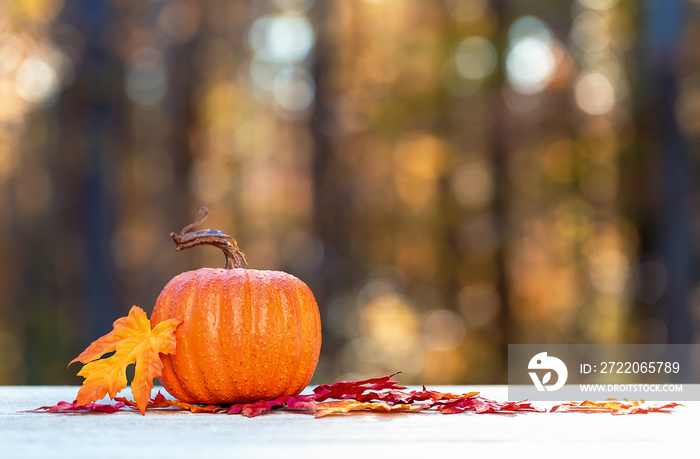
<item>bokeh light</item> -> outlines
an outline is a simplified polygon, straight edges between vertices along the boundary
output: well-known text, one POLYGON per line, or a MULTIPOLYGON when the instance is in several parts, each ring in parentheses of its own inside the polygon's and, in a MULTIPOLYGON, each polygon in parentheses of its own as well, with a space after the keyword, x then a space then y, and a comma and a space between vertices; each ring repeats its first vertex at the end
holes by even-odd
POLYGON ((615 91, 610 81, 602 74, 597 72, 593 72, 581 76, 574 86, 575 98, 576 102, 583 111, 592 115, 602 115, 608 112, 614 107, 616 99, 615 91))
POLYGON ((469 23, 476 21, 485 14, 489 5, 489 0, 475 0, 466 2, 459 0, 445 0, 445 6, 450 15, 460 22, 469 23))
POLYGON ((313 27, 307 18, 302 16, 287 14, 271 17, 264 17, 256 20, 251 27, 249 37, 251 47, 260 59, 281 64, 292 64, 303 61, 308 56, 312 49, 315 36, 313 27))
POLYGON ((505 60, 506 75, 509 82, 516 91, 526 94, 534 94, 543 90, 555 70, 556 60, 551 48, 552 37, 546 25, 536 17, 526 16, 514 21, 509 30, 509 37, 510 43, 505 60))
POLYGON ((595 10, 603 11, 608 10, 612 8, 617 4, 619 0, 578 0, 582 5, 588 8, 595 10))
POLYGON ((457 46, 454 51, 454 60, 457 71, 465 78, 473 80, 481 80, 489 76, 495 70, 497 62, 497 55, 494 46, 487 40, 481 37, 474 36, 463 39, 457 46))
POLYGON ((160 103, 164 98, 168 89, 167 80, 164 67, 164 59, 160 52, 153 48, 146 47, 136 50, 129 59, 129 70, 126 77, 125 85, 126 93, 134 103, 145 106, 151 106, 160 103))
POLYGON ((577 16, 572 27, 571 35, 574 43, 581 49, 587 52, 597 52, 605 49, 610 44, 610 32, 602 16, 593 12, 587 11, 577 16))
POLYGON ((310 107, 314 99, 315 89, 314 82, 311 76, 305 71, 297 69, 287 69, 277 74, 273 83, 273 91, 276 104, 285 110, 291 112, 298 112, 310 107))

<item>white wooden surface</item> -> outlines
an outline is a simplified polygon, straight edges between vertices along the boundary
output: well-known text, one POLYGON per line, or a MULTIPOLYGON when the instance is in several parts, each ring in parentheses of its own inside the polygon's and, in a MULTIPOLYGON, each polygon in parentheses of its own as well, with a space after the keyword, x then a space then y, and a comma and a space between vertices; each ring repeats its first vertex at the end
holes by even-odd
MULTIPOLYGON (((447 456, 459 458, 484 454, 488 457, 603 457, 648 457, 686 452, 696 456, 700 442, 700 402, 687 402, 671 414, 656 413, 644 415, 615 416, 605 413, 523 413, 512 415, 479 415, 468 413, 449 415, 426 413, 367 414, 336 416, 317 419, 308 414, 276 412, 254 418, 232 415, 193 414, 186 412, 147 412, 146 417, 128 409, 112 414, 68 414, 24 413, 20 411, 74 399, 78 387, 0 387, 0 458, 211 458, 215 457, 296 458, 378 458, 447 456)), ((429 388, 457 393, 479 390, 483 396, 501 401, 507 400, 507 388, 503 386, 437 386, 429 388)), ((549 407, 552 403, 539 402, 536 406, 549 407)))

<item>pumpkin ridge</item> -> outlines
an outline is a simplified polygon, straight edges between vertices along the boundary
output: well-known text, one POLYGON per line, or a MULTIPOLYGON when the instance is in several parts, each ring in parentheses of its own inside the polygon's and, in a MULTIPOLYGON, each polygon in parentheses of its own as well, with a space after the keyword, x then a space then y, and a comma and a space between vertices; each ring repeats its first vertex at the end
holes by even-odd
POLYGON ((202 268, 200 272, 198 285, 195 289, 197 295, 195 303, 197 307, 192 309, 193 322, 196 332, 193 337, 197 342, 195 348, 196 352, 194 362, 196 369, 194 373, 197 377, 195 389, 198 398, 208 400, 216 398, 208 378, 217 371, 216 358, 211 356, 217 354, 213 351, 213 343, 204 337, 211 337, 208 319, 212 302, 212 291, 217 289, 217 270, 209 268, 202 268))
POLYGON ((313 318, 303 321, 303 354, 301 358, 307 360, 306 373, 302 378, 300 391, 309 383, 313 375, 318 362, 320 351, 322 335, 320 324, 320 314, 313 294, 306 284, 298 279, 294 279, 298 286, 295 290, 298 296, 303 296, 304 298, 300 300, 304 308, 302 315, 313 318))
POLYGON ((288 327, 290 320, 290 300, 286 290, 286 283, 278 276, 274 276, 274 284, 271 288, 273 295, 274 308, 272 308, 274 327, 281 331, 275 337, 273 344, 274 348, 278 353, 275 360, 275 371, 279 376, 273 381, 274 387, 269 388, 273 393, 269 394, 274 397, 278 397, 282 395, 287 395, 284 388, 288 388, 288 382, 291 364, 290 362, 296 362, 295 356, 290 355, 291 342, 292 337, 288 333, 289 329, 288 327))
POLYGON ((270 316, 274 310, 273 302, 274 298, 273 291, 271 291, 268 273, 257 271, 256 274, 258 281, 253 283, 254 298, 251 300, 252 334, 252 338, 254 353, 250 361, 254 362, 254 368, 249 374, 258 376, 254 378, 249 387, 251 388, 253 393, 263 394, 265 398, 269 398, 269 382, 263 383, 259 377, 259 375, 272 373, 270 366, 276 362, 270 362, 270 349, 275 347, 274 340, 278 337, 269 334, 270 324, 270 316))
POLYGON ((225 390, 225 396, 228 400, 236 396, 236 392, 240 386, 240 371, 239 364, 242 353, 240 347, 241 339, 240 332, 236 334, 233 330, 243 330, 242 325, 242 312, 237 302, 236 295, 246 287, 236 284, 236 278, 230 277, 222 276, 221 295, 222 306, 220 320, 219 331, 221 342, 221 351, 224 355, 224 369, 228 378, 228 383, 225 390))
POLYGON ((320 313, 313 294, 310 288, 300 280, 298 278, 297 281, 300 285, 300 289, 304 291, 310 301, 306 305, 306 309, 305 314, 314 318, 305 322, 308 328, 308 332, 306 335, 306 344, 309 354, 310 365, 308 367, 306 385, 310 381, 313 376, 319 360, 322 341, 322 333, 320 313))
MULTIPOLYGON (((289 372, 286 386, 292 388, 292 392, 297 392, 300 384, 299 380, 304 379, 306 375, 300 375, 300 369, 303 363, 303 359, 304 349, 303 350, 304 337, 306 333, 302 332, 302 334, 297 333, 296 336, 295 365, 293 371, 289 372)), ((303 330, 303 325, 301 319, 301 306, 297 295, 293 287, 287 283, 285 283, 285 292, 290 297, 290 302, 293 306, 294 314, 295 330, 303 330)), ((295 393, 291 393, 287 395, 296 395, 295 393)))
MULTIPOLYGON (((297 309, 290 291, 287 279, 280 275, 276 275, 277 279, 275 293, 278 299, 281 311, 281 317, 282 325, 286 332, 292 323, 296 324, 296 319, 297 309)), ((285 391, 283 395, 289 395, 290 382, 293 382, 294 374, 299 370, 299 354, 293 351, 294 347, 289 341, 289 337, 285 335, 284 340, 285 354, 284 367, 282 373, 283 377, 274 382, 279 386, 281 391, 285 391)), ((298 336, 292 337, 296 341, 298 336)))
MULTIPOLYGON (((245 270, 244 274, 245 278, 243 282, 245 293, 245 298, 238 300, 241 313, 242 325, 240 329, 247 335, 249 340, 254 343, 256 338, 255 331, 257 305, 253 285, 251 281, 251 270, 245 270)), ((243 380, 237 395, 243 399, 249 397, 249 394, 254 392, 251 386, 255 383, 250 378, 254 374, 257 363, 252 355, 252 346, 243 345, 243 355, 241 359, 241 373, 243 380)))
POLYGON ((265 342, 264 353, 267 357, 268 372, 272 375, 277 375, 277 378, 269 377, 265 390, 268 398, 276 398, 283 395, 284 388, 281 383, 280 373, 284 373, 286 364, 289 357, 285 351, 288 345, 288 338, 284 330, 286 306, 280 294, 279 281, 275 272, 267 272, 265 275, 265 290, 267 293, 267 298, 265 314, 266 318, 265 322, 266 328, 265 333, 268 338, 265 342), (270 333, 273 329, 277 333, 270 333))
POLYGON ((219 371, 221 380, 220 385, 216 387, 215 394, 218 399, 225 398, 229 396, 227 388, 235 387, 234 378, 230 370, 228 363, 230 359, 228 346, 224 341, 227 337, 227 330, 223 329, 229 320, 228 316, 229 308, 224 306, 224 289, 226 288, 225 277, 219 273, 216 294, 217 298, 215 302, 216 310, 214 314, 216 318, 215 337, 216 335, 215 352, 220 353, 222 357, 219 363, 219 371))
MULTIPOLYGON (((201 283, 203 273, 199 270, 191 272, 191 277, 185 285, 188 293, 186 301, 181 310, 186 320, 187 327, 184 331, 184 337, 182 341, 186 347, 186 352, 178 360, 179 365, 185 366, 185 374, 189 375, 189 378, 184 378, 183 385, 185 389, 188 400, 185 401, 197 400, 203 394, 197 389, 203 385, 201 368, 198 363, 199 361, 199 351, 195 340, 198 335, 198 328, 199 322, 196 316, 197 308, 194 306, 199 304, 199 290, 201 283)), ((177 372, 182 374, 182 370, 177 372)))

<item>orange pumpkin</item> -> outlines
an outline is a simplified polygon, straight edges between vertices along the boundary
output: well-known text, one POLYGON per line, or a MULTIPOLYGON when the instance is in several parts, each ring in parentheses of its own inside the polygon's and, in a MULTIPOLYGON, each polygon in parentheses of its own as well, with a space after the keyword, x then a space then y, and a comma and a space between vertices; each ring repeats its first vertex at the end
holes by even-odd
POLYGON ((312 292, 300 279, 283 272, 248 269, 247 260, 234 239, 217 230, 205 230, 188 234, 189 229, 202 223, 208 214, 207 208, 200 208, 205 214, 201 220, 184 228, 180 234, 171 233, 179 250, 204 244, 216 245, 226 254, 226 269, 202 268, 177 275, 164 288, 157 299, 151 320, 153 327, 166 319, 175 318, 183 321, 176 331, 176 352, 172 355, 161 355, 164 367, 161 382, 170 394, 184 402, 205 404, 249 402, 299 394, 310 381, 318 361, 321 344, 321 330, 319 310, 312 292))

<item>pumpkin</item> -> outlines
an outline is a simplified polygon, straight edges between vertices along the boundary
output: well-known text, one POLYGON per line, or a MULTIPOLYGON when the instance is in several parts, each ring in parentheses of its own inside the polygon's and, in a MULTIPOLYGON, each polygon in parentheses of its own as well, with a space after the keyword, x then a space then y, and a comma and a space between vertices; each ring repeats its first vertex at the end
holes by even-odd
POLYGON ((226 257, 225 269, 203 268, 178 274, 164 287, 157 299, 152 315, 152 327, 167 319, 175 318, 183 321, 176 331, 176 352, 172 355, 161 355, 163 366, 162 384, 171 395, 184 402, 206 404, 224 404, 270 400, 283 396, 297 395, 308 385, 317 364, 321 345, 321 327, 318 307, 311 291, 301 280, 285 272, 249 269, 246 258, 234 239, 218 230, 188 231, 206 220, 209 211, 203 207, 204 216, 199 221, 185 227, 180 234, 171 233, 177 251, 207 243, 223 250, 226 257))

